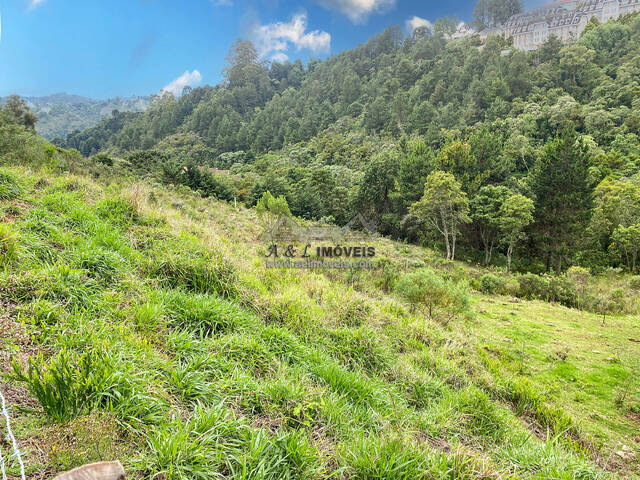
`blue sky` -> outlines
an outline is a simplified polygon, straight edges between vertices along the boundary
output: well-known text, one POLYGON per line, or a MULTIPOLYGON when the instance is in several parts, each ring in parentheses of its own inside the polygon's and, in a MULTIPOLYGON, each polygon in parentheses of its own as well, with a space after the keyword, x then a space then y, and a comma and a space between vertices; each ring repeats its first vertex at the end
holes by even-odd
POLYGON ((273 0, 254 1, 242 0, 0 0, 2 23, 0 50, 0 96, 16 93, 26 96, 37 96, 65 92, 97 98, 151 94, 166 88, 177 92, 185 83, 193 86, 219 83, 229 47, 238 37, 249 38, 256 43, 264 59, 302 59, 305 63, 310 57, 323 58, 363 42, 389 25, 406 26, 407 20, 415 16, 430 21, 446 15, 457 15, 462 20, 471 20, 475 0, 421 1, 395 0, 309 0, 295 1, 273 0))

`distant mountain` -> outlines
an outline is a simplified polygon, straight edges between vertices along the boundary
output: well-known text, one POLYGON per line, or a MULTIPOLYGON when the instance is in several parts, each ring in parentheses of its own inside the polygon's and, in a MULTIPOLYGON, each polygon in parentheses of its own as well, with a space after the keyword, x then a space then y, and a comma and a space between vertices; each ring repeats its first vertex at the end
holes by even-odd
POLYGON ((59 93, 41 97, 24 97, 30 108, 38 117, 36 128, 38 134, 48 139, 59 138, 65 138, 70 133, 76 130, 82 130, 94 126, 103 118, 110 115, 114 109, 123 112, 137 112, 146 110, 150 101, 149 97, 135 97, 123 98, 119 97, 105 100, 99 100, 63 93, 59 93))

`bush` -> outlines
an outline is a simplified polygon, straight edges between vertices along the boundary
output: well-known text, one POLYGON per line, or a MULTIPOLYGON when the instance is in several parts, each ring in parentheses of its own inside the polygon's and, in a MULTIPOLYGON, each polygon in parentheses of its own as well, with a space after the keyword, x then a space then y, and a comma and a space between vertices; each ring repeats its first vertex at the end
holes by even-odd
POLYGON ((573 283, 570 279, 565 276, 542 276, 528 273, 518 277, 519 285, 518 296, 529 299, 537 299, 545 301, 556 302, 568 306, 575 306, 577 298, 577 293, 573 283))
POLYGON ((549 300, 552 302, 556 302, 568 306, 572 306, 576 305, 577 295, 576 289, 573 282, 565 276, 551 276, 549 279, 549 300))
POLYGON ((519 287, 519 296, 528 299, 534 299, 549 300, 549 282, 547 278, 534 274, 528 273, 518 277, 519 287))
POLYGON ((396 293, 402 297, 410 304, 412 308, 423 307, 427 309, 429 318, 432 318, 436 307, 442 303, 447 293, 444 280, 432 270, 424 268, 408 274, 400 278, 396 285, 395 289, 396 293))
POLYGON ((482 291, 488 294, 503 294, 507 283, 506 279, 493 274, 484 274, 480 279, 482 291))
POLYGON ((629 288, 633 289, 634 290, 640 290, 640 275, 635 275, 637 276, 632 276, 629 281, 629 288))
POLYGON ((465 287, 450 280, 445 281, 431 269, 425 268, 410 273, 400 278, 395 289, 396 293, 405 299, 413 308, 418 307, 426 308, 430 320, 440 310, 449 320, 454 316, 467 310, 469 305, 468 293, 465 287))

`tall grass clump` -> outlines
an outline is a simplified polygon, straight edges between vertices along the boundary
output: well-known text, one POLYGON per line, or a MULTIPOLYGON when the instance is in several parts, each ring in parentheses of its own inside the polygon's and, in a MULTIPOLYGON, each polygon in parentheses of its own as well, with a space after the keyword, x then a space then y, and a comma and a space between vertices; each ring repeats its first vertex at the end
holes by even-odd
POLYGON ((88 276, 105 285, 109 285, 115 282, 125 266, 125 262, 121 255, 115 252, 100 247, 94 248, 88 248, 83 248, 75 249, 72 253, 71 257, 72 267, 79 269, 84 270, 88 276))
POLYGON ((250 314, 236 304, 229 301, 212 295, 194 294, 178 290, 159 292, 156 300, 164 306, 165 313, 169 326, 179 330, 187 330, 197 335, 205 337, 214 334, 230 331, 250 324, 253 320, 250 314))
POLYGON ((16 259, 19 246, 20 237, 13 227, 8 224, 0 224, 0 266, 5 266, 11 264, 16 259))
POLYGON ((13 371, 11 378, 26 385, 31 394, 37 399, 47 416, 58 423, 64 423, 83 414, 89 413, 95 404, 97 393, 101 391, 112 371, 113 366, 105 354, 98 351, 88 351, 80 355, 63 350, 47 361, 42 354, 29 358, 26 367, 17 361, 12 362, 13 371))
POLYGON ((23 190, 17 177, 11 173, 4 170, 0 170, 0 200, 11 200, 17 198, 21 194, 23 190))
POLYGON ((77 269, 65 264, 56 264, 43 271, 46 275, 41 286, 41 292, 43 297, 54 300, 64 301, 70 304, 85 305, 89 303, 94 295, 96 295, 101 289, 99 284, 93 279, 88 276, 84 270, 77 269))
POLYGON ((221 405, 209 408, 198 406, 187 421, 176 421, 158 428, 148 439, 149 453, 142 463, 142 470, 169 480, 217 479, 225 478, 276 480, 301 478, 310 479, 319 478, 323 470, 315 450, 302 432, 281 432, 272 436, 264 429, 254 429, 235 417, 221 405))
POLYGON ((134 204, 128 199, 117 197, 108 197, 99 202, 95 206, 95 211, 100 217, 117 225, 128 225, 134 222, 139 218, 139 214, 134 204))
POLYGON ((343 446, 341 454, 342 460, 347 466, 348 477, 363 480, 424 480, 432 478, 429 472, 429 464, 427 455, 422 451, 411 445, 406 444, 402 439, 362 435, 353 442, 343 446))
POLYGON ((217 255, 207 255, 201 256, 193 254, 163 252, 156 258, 152 260, 149 266, 149 274, 158 277, 162 283, 171 288, 183 288, 194 293, 205 294, 217 294, 225 297, 234 298, 238 296, 238 282, 236 270, 230 262, 217 255))

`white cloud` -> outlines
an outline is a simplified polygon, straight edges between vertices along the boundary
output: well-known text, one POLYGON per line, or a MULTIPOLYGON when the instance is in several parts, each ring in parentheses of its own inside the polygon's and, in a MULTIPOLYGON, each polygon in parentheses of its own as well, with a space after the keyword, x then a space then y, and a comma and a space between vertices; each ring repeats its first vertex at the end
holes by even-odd
POLYGON ((283 63, 289 60, 289 56, 282 52, 276 52, 278 53, 274 53, 271 57, 271 61, 272 60, 276 62, 283 63))
POLYGON ((265 25, 256 24, 253 28, 252 35, 261 58, 269 56, 276 61, 286 61, 288 58, 285 53, 292 44, 298 52, 303 49, 308 49, 315 53, 327 52, 330 50, 331 36, 328 32, 317 30, 306 32, 307 26, 307 17, 306 13, 300 13, 293 16, 290 22, 281 22, 265 25))
POLYGON ((30 9, 34 9, 41 5, 46 1, 44 0, 28 0, 29 8, 30 9))
POLYGON ((396 0, 315 0, 326 8, 332 10, 336 9, 345 15, 355 23, 363 23, 371 13, 376 13, 383 12, 395 6, 396 0))
POLYGON ((434 26, 429 20, 416 16, 414 16, 406 21, 406 27, 409 33, 413 33, 417 29, 422 27, 426 27, 430 32, 434 26))
POLYGON ((184 87, 189 86, 193 87, 198 84, 202 81, 202 76, 198 70, 193 70, 191 73, 187 70, 180 76, 173 81, 161 90, 171 93, 175 96, 179 96, 183 92, 184 87))

